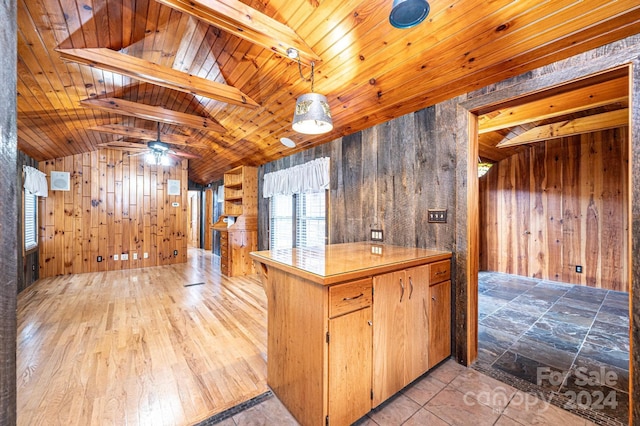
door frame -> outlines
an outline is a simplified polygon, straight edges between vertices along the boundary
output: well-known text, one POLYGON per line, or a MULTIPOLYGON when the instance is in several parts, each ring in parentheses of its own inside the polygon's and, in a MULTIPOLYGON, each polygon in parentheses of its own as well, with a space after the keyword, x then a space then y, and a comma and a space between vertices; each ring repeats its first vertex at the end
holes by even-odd
POLYGON ((593 52, 586 52, 590 57, 576 70, 576 60, 570 59, 554 64, 555 71, 459 103, 457 114, 459 129, 462 133, 458 143, 466 143, 465 147, 458 146, 459 161, 465 162, 466 191, 457 198, 465 203, 462 211, 466 211, 466 218, 458 220, 458 225, 464 227, 465 233, 458 232, 458 240, 464 234, 466 241, 458 241, 458 250, 468 247, 464 257, 457 253, 457 273, 462 275, 458 280, 456 309, 463 312, 456 317, 464 319, 464 330, 457 330, 456 337, 457 358, 467 366, 477 357, 479 242, 479 228, 478 211, 479 189, 476 164, 478 156, 478 114, 523 97, 546 91, 587 78, 611 73, 623 69, 627 69, 629 81, 629 112, 628 219, 629 229, 627 235, 629 249, 627 257, 630 307, 630 362, 629 366, 630 382, 629 397, 630 425, 640 421, 640 410, 633 410, 633 401, 640 401, 640 355, 637 349, 640 345, 640 324, 633 317, 634 307, 640 311, 640 262, 633 262, 632 252, 640 252, 640 171, 634 171, 633 163, 640 162, 640 59, 638 55, 639 45, 634 48, 609 57, 605 51, 600 57, 594 58, 593 52))

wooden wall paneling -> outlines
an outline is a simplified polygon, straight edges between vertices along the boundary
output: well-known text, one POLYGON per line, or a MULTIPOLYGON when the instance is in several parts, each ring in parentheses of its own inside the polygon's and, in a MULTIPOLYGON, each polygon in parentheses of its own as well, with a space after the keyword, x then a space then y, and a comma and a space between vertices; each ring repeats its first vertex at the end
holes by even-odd
MULTIPOLYGON (((487 254, 486 267, 491 270, 596 287, 625 291, 624 267, 620 259, 624 259, 625 247, 622 236, 627 228, 622 212, 628 203, 623 191, 626 153, 623 148, 627 140, 626 129, 620 128, 572 137, 548 141, 529 148, 496 164, 484 180, 482 195, 484 222, 498 221, 498 237, 494 240, 487 237, 483 239, 483 249, 487 254), (583 273, 576 273, 576 264, 583 267, 583 273), (496 194, 498 201, 492 200, 492 194, 496 194)), ((489 224, 487 233, 493 232, 489 224)))
POLYGON ((562 185, 563 235, 562 256, 563 254, 562 277, 563 282, 575 284, 583 284, 575 271, 575 265, 584 265, 582 258, 580 238, 582 236, 581 229, 582 224, 580 210, 579 165, 581 153, 581 148, 577 141, 579 141, 579 137, 562 138, 563 154, 562 158, 563 180, 562 185))
POLYGON ((51 191, 49 198, 42 201, 41 210, 41 272, 43 277, 60 274, 135 268, 141 266, 152 266, 186 261, 186 217, 184 211, 187 194, 186 188, 187 176, 186 162, 160 171, 162 178, 159 183, 157 177, 158 167, 144 165, 144 160, 137 157, 130 157, 117 150, 103 150, 85 154, 60 158, 40 165, 40 169, 49 174, 51 170, 70 171, 72 179, 72 191, 51 191), (153 227, 157 225, 157 199, 162 199, 162 220, 161 233, 165 241, 160 243, 167 254, 160 263, 157 256, 158 235, 153 227), (183 184, 181 196, 164 197, 167 178, 179 178, 183 184), (179 202, 180 208, 169 207, 173 201, 179 202), (122 253, 130 255, 128 260, 121 260, 122 253), (178 250, 179 255, 174 258, 172 250, 178 250), (120 257, 118 261, 112 260, 115 253, 120 257), (103 256, 103 262, 97 262, 97 256, 103 256), (133 259, 133 253, 138 254, 138 259, 133 259), (145 251, 149 256, 144 259, 145 251))
POLYGON ((628 216, 620 213, 620 205, 625 213, 628 209, 628 199, 624 194, 628 194, 628 128, 619 128, 602 132, 601 145, 601 155, 602 174, 608 177, 602 180, 601 193, 601 234, 601 246, 602 258, 607 259, 606 263, 601 261, 601 279, 603 287, 619 291, 630 291, 629 287, 622 284, 627 281, 628 265, 626 261, 625 254, 628 248, 626 235, 628 231, 628 216))
POLYGON ((521 155, 517 156, 513 164, 514 168, 514 177, 515 187, 519 189, 514 192, 517 214, 514 222, 515 230, 514 234, 516 237, 515 242, 517 246, 515 249, 517 254, 515 269, 518 275, 530 276, 529 267, 531 237, 532 233, 530 220, 531 208, 530 204, 531 196, 530 178, 531 174, 530 151, 526 150, 521 155))
POLYGON ((584 243, 583 265, 584 275, 580 280, 586 285, 592 287, 600 287, 601 275, 601 264, 600 247, 602 239, 602 189, 604 177, 603 172, 602 132, 580 135, 581 144, 584 148, 580 160, 580 200, 584 226, 581 229, 581 239, 584 243))
MULTIPOLYGON (((362 132, 342 137, 342 155, 341 160, 337 165, 340 169, 341 186, 340 198, 333 207, 341 209, 335 215, 342 218, 340 224, 350 230, 348 234, 341 232, 347 239, 345 242, 361 241, 367 239, 369 226, 367 222, 369 212, 364 210, 364 200, 371 197, 364 194, 370 195, 377 192, 364 192, 362 186, 364 182, 364 169, 361 165, 365 151, 372 148, 368 146, 364 147, 362 143, 362 132)), ((377 167, 372 165, 374 169, 377 167)))
POLYGON ((153 259, 153 262, 157 263, 159 258, 160 249, 162 234, 158 220, 158 210, 157 187, 157 170, 152 167, 147 167, 145 172, 148 170, 150 185, 149 205, 150 209, 151 237, 149 257, 153 259))
MULTIPOLYGON (((530 151, 531 167, 529 171, 532 198, 530 208, 530 240, 528 262, 528 276, 539 278, 548 276, 548 264, 549 260, 548 249, 550 243, 547 239, 547 214, 548 210, 547 195, 547 174, 546 153, 545 144, 533 144, 530 151)), ((494 209, 492 213, 486 212, 495 220, 497 214, 494 209)))
POLYGON ((635 254, 640 253, 640 121, 640 58, 636 54, 629 67, 631 75, 630 82, 630 105, 629 142, 624 144, 631 150, 628 154, 629 164, 629 174, 626 184, 629 191, 623 194, 630 194, 630 199, 625 215, 630 219, 627 223, 632 232, 627 235, 628 250, 625 257, 630 269, 628 275, 630 287, 630 372, 630 396, 629 405, 631 409, 629 420, 629 424, 640 424, 640 410, 637 405, 640 400, 640 282, 640 261, 635 254))
POLYGON ((545 196, 547 209, 547 232, 548 250, 549 267, 546 277, 551 280, 562 281, 562 269, 563 255, 562 251, 563 243, 563 235, 562 184, 563 176, 562 145, 559 143, 546 143, 547 184, 545 196))
MULTIPOLYGON (((17 9, 15 0, 10 0, 0 5, 0 21, 4 22, 0 30, 0 39, 3 45, 3 54, 0 60, 0 103, 3 112, 0 116, 0 161, 3 166, 0 170, 0 178, 3 183, 0 189, 0 216, 4 221, 0 235, 0 246, 6 252, 19 254, 20 240, 17 225, 20 221, 16 220, 20 213, 17 195, 20 191, 17 176, 23 171, 18 168, 16 100, 16 48, 17 30, 16 21, 17 9)), ((16 353, 17 327, 16 318, 19 265, 15 255, 5 255, 0 258, 0 318, 0 390, 0 424, 13 425, 17 423, 17 404, 16 353)))
POLYGON ((621 236, 623 253, 620 259, 622 270, 622 283, 626 282, 628 284, 622 287, 622 291, 632 292, 632 281, 630 278, 630 274, 633 265, 631 261, 625 261, 625 256, 629 257, 632 253, 630 236, 633 230, 631 219, 629 213, 632 201, 636 201, 632 197, 630 187, 630 177, 632 173, 632 167, 631 158, 633 151, 631 151, 632 147, 632 134, 635 130, 632 131, 632 120, 628 127, 619 133, 613 130, 614 134, 619 138, 623 153, 621 160, 618 163, 622 171, 622 189, 620 195, 624 205, 622 217, 625 234, 621 236))

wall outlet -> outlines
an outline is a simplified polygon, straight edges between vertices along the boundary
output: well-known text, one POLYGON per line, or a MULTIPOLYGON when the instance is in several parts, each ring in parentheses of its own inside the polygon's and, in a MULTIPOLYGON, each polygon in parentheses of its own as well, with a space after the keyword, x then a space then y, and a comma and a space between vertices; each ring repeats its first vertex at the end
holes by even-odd
POLYGON ((173 254, 175 255, 173 256, 177 256, 178 254, 178 250, 174 250, 173 254))
POLYGON ((383 231, 381 230, 376 230, 372 229, 371 232, 371 240, 373 241, 377 241, 382 242, 383 240, 383 231))
POLYGON ((431 223, 447 223, 447 210, 445 209, 429 209, 428 212, 428 222, 431 223))
POLYGON ((123 261, 128 260, 128 255, 127 253, 123 253, 121 256, 121 260, 123 261))
POLYGON ((583 273, 583 269, 582 265, 576 265, 575 269, 576 273, 583 273))
POLYGON ((97 262, 102 262, 103 260, 102 256, 97 256, 97 262))
POLYGON ((113 256, 113 260, 115 261, 119 260, 119 256, 118 254, 114 254, 113 256))
POLYGON ((36 271, 36 265, 34 264, 32 264, 32 271, 36 271))
POLYGON ((147 259, 149 257, 147 252, 144 252, 143 257, 145 259, 147 259))
POLYGON ((133 260, 137 260, 138 258, 138 257, 137 253, 133 253, 133 260))

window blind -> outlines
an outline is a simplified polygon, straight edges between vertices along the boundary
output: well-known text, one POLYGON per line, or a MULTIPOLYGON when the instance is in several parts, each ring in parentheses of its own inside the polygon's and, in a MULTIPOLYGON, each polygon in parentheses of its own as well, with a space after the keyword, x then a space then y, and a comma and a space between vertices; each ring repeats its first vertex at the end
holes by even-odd
POLYGON ((24 247, 26 251, 34 249, 38 246, 38 240, 37 200, 37 196, 29 191, 24 189, 24 247))
POLYGON ((313 247, 325 245, 326 229, 326 209, 325 205, 326 197, 326 191, 297 194, 296 201, 296 247, 313 247))
POLYGON ((293 195, 273 195, 270 201, 270 250, 273 250, 293 247, 293 195))

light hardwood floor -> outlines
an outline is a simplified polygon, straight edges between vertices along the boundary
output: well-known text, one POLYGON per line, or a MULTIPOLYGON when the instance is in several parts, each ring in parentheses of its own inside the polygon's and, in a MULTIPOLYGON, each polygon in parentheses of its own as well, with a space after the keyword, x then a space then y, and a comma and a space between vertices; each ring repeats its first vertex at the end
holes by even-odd
POLYGON ((19 425, 92 425, 115 424, 142 425, 186 425, 195 423, 266 391, 266 296, 257 276, 232 278, 221 277, 214 256, 204 250, 190 249, 187 264, 120 271, 61 276, 40 280, 18 296, 17 389, 19 425))

